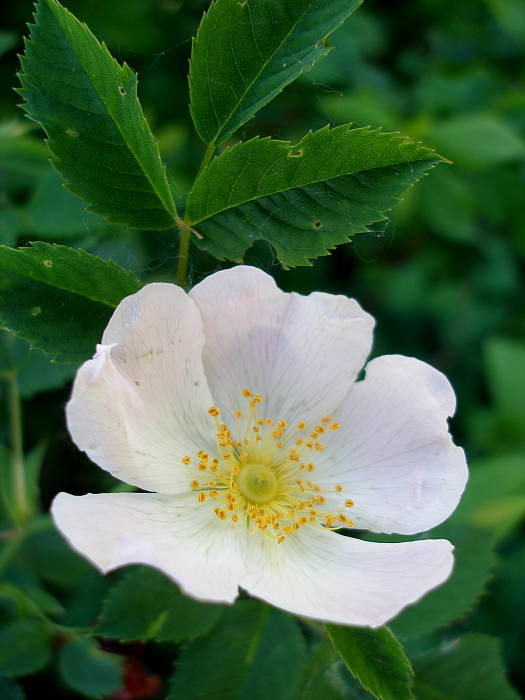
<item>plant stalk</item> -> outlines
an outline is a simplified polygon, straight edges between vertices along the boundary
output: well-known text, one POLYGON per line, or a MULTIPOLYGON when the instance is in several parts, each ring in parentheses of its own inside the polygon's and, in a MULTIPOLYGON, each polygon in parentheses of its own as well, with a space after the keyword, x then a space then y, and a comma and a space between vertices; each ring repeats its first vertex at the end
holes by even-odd
MULTIPOLYGON (((185 216, 184 221, 177 216, 176 221, 179 232, 179 252, 176 279, 177 285, 184 289, 186 285, 186 280, 189 256, 190 241, 190 237, 192 230, 185 216)), ((198 170, 197 177, 210 162, 215 152, 216 147, 213 142, 208 145, 198 170)))

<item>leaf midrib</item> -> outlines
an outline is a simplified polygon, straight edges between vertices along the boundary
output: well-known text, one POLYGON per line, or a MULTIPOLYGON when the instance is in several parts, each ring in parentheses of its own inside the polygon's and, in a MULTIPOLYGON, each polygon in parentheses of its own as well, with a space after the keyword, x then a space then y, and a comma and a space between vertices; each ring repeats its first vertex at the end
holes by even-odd
MULTIPOLYGON (((293 25, 288 33, 285 35, 280 43, 262 66, 235 104, 232 109, 218 129, 209 144, 215 144, 222 131, 242 103, 248 93, 253 87, 262 73, 280 50, 291 35, 296 30, 297 26, 311 8, 311 7, 315 0, 310 0, 310 1, 300 16, 293 25)), ((252 22, 250 5, 248 1, 247 5, 250 16, 250 23, 252 31, 254 30, 253 22, 252 22)))
MULTIPOLYGON (((144 176, 151 186, 153 191, 163 206, 163 209, 175 220, 175 208, 170 206, 165 200, 148 174, 136 152, 128 142, 123 132, 108 106, 96 87, 90 74, 84 64, 81 58, 72 45, 60 21, 60 19, 51 8, 48 0, 43 0, 46 2, 67 42, 68 48, 78 60, 84 73, 88 79, 90 84, 103 105, 107 114, 121 135, 124 143, 132 154, 144 176)), ((108 53, 109 60, 115 63, 119 72, 123 72, 125 68, 120 66, 116 60, 108 53)), ((102 46, 87 26, 82 27, 94 38, 98 45, 102 48, 102 46)), ((72 13, 67 10, 67 8, 63 8, 70 16, 73 22, 78 22, 72 13)), ((52 5, 56 4, 51 0, 52 5)))
POLYGON ((222 209, 218 209, 200 219, 193 219, 188 222, 192 226, 196 225, 229 210, 237 208, 243 205, 260 199, 296 189, 302 189, 311 185, 328 182, 341 177, 356 175, 360 173, 371 172, 377 170, 381 170, 388 167, 393 167, 397 165, 405 165, 412 162, 431 162, 438 159, 429 157, 430 158, 422 158, 415 161, 410 160, 400 161, 386 165, 351 171, 346 173, 342 173, 329 178, 312 180, 306 183, 278 189, 267 193, 254 196, 240 202, 226 206, 222 209))

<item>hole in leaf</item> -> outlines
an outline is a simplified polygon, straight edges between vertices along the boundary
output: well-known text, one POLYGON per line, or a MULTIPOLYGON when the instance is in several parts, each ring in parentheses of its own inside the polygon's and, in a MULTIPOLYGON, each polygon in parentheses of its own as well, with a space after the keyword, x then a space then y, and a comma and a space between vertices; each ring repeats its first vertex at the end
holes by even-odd
POLYGON ((53 266, 53 261, 48 259, 44 260, 43 259, 42 263, 45 267, 50 268, 53 266))
POLYGON ((122 95, 126 95, 126 91, 123 86, 119 86, 118 89, 120 94, 122 95))
POLYGON ((303 154, 303 149, 291 149, 288 153, 288 157, 301 157, 303 154))
POLYGON ((323 224, 322 224, 321 220, 317 220, 313 222, 312 227, 317 230, 321 228, 323 224))

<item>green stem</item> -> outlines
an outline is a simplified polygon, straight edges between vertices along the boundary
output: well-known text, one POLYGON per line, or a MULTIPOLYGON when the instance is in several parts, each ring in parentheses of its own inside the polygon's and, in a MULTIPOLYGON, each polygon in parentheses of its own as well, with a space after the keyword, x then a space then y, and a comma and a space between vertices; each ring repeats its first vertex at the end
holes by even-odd
POLYGON ((216 146, 214 142, 213 142, 208 145, 198 171, 197 178, 204 168, 208 165, 212 158, 215 152, 216 146))
POLYGON ((189 256, 190 236, 191 231, 190 228, 185 221, 177 217, 177 224, 179 231, 179 252, 176 281, 177 285, 184 289, 186 282, 186 276, 189 256))
POLYGON ((6 384, 7 403, 11 454, 11 477, 9 481, 11 486, 12 492, 5 495, 9 500, 16 523, 20 525, 29 517, 30 512, 24 464, 21 400, 19 390, 17 372, 13 364, 13 347, 14 337, 9 334, 3 334, 3 349, 5 357, 5 363, 8 368, 3 377, 6 384))
MULTIPOLYGON (((176 223, 179 230, 180 239, 179 240, 179 251, 176 281, 177 285, 184 289, 186 284, 186 279, 189 256, 190 241, 190 237, 192 230, 186 218, 183 220, 176 216, 176 223)), ((211 160, 215 152, 216 146, 213 142, 208 145, 198 170, 197 177, 208 164, 211 160)))
POLYGON ((14 497, 15 511, 19 522, 24 522, 29 515, 29 507, 24 465, 22 422, 21 404, 16 371, 13 370, 8 381, 8 401, 10 424, 11 460, 13 477, 14 497))

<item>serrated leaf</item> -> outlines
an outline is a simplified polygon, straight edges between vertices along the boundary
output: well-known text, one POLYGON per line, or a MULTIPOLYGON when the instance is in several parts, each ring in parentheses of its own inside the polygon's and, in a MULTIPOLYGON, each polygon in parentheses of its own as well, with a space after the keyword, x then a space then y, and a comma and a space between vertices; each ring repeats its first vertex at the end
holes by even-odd
POLYGON ((178 658, 168 698, 179 700, 196 700, 200 698, 227 698, 231 700, 266 700, 271 697, 285 700, 294 697, 304 659, 304 643, 297 623, 293 617, 254 601, 241 601, 233 607, 227 609, 220 623, 207 636, 190 643, 178 658))
POLYGON ((88 28, 55 0, 39 0, 30 38, 26 43, 26 53, 21 59, 22 69, 20 93, 25 101, 23 107, 31 119, 42 125, 48 136, 48 143, 54 165, 64 178, 69 189, 84 200, 90 209, 112 222, 140 229, 164 229, 174 225, 175 207, 158 148, 145 119, 137 95, 137 77, 125 63, 121 67, 112 57, 104 44, 100 44, 88 28))
POLYGON ((414 697, 412 691, 413 673, 411 665, 401 645, 390 630, 386 627, 378 629, 344 627, 328 624, 326 628, 329 638, 351 673, 361 684, 368 691, 380 700, 409 700, 414 697))
POLYGON ((84 251, 61 246, 39 242, 18 250, 0 245, 0 326, 28 340, 38 348, 54 356, 55 360, 66 362, 79 362, 92 355, 113 310, 122 298, 139 290, 142 284, 134 275, 110 261, 103 260, 84 251))
POLYGON ((9 677, 16 677, 31 674, 47 666, 51 659, 51 632, 49 626, 36 620, 19 620, 6 625, 0 630, 0 674, 9 677))
POLYGON ((198 245, 218 258, 241 262, 245 251, 258 239, 271 244, 283 266, 308 265, 313 258, 324 255, 338 244, 348 242, 354 234, 368 231, 371 225, 385 218, 385 214, 405 190, 441 159, 433 151, 399 136, 368 128, 351 129, 348 125, 308 133, 299 143, 257 138, 234 146, 212 161, 197 179, 188 199, 186 217, 190 224, 204 238, 197 240, 198 245))
POLYGON ((118 584, 114 587, 104 605, 97 630, 97 634, 121 639, 125 641, 136 640, 179 641, 183 639, 196 637, 209 631, 219 618, 222 612, 222 606, 195 601, 183 595, 175 584, 154 568, 138 567, 127 573, 118 584))
POLYGON ((495 564, 494 544, 485 531, 475 528, 454 518, 424 535, 423 539, 428 537, 449 539, 454 545, 454 567, 450 578, 442 585, 426 594, 419 602, 406 608, 390 624, 393 631, 403 639, 413 638, 427 634, 465 616, 474 606, 485 590, 495 564))
POLYGON ((326 38, 358 8, 363 0, 267 0, 263 3, 246 0, 216 0, 203 17, 193 44, 189 79, 192 115, 197 131, 205 143, 219 144, 228 137, 302 73, 308 70, 331 51, 326 38))
POLYGON ((416 673, 415 688, 418 700, 495 700, 518 700, 520 696, 508 682, 501 654, 498 640, 479 634, 468 634, 459 639, 445 642, 440 648, 420 655, 414 658, 414 665, 416 673))
POLYGON ((82 695, 91 698, 102 698, 114 693, 122 688, 123 660, 120 656, 102 651, 95 640, 84 637, 76 637, 63 646, 58 656, 58 670, 65 684, 82 695))

